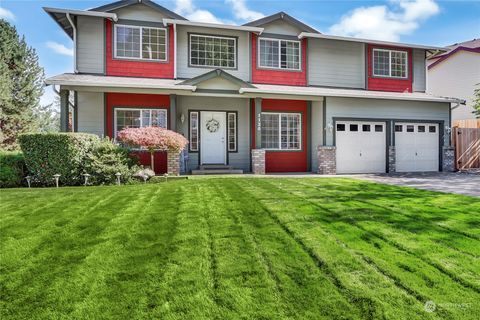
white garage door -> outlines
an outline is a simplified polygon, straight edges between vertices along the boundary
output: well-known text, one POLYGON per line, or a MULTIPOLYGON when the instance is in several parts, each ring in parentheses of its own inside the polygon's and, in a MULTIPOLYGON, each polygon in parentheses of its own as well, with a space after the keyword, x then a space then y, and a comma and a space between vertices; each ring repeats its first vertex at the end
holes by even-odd
POLYGON ((386 124, 382 122, 340 121, 336 123, 337 173, 384 173, 386 169, 386 124))
POLYGON ((428 123, 395 123, 395 135, 396 157, 396 172, 438 171, 439 167, 439 125, 428 123))

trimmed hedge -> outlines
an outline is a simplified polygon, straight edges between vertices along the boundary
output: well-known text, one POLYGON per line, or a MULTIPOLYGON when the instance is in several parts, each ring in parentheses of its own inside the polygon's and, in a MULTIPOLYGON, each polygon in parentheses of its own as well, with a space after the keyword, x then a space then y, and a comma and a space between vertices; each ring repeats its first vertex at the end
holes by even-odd
POLYGON ((22 153, 17 151, 0 151, 0 188, 11 187, 21 187, 25 173, 25 165, 24 158, 22 153))
POLYGON ((46 185, 54 185, 53 174, 61 174, 60 181, 62 185, 78 185, 83 182, 84 162, 88 154, 91 153, 95 146, 100 140, 98 136, 92 134, 80 133, 32 133, 21 135, 18 140, 24 155, 26 165, 30 174, 33 178, 35 184, 46 185))

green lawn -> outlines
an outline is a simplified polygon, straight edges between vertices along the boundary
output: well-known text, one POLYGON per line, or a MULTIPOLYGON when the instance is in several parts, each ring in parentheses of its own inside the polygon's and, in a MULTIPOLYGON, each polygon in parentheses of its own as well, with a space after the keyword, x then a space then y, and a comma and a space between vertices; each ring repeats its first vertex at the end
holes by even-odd
POLYGON ((480 312, 480 199, 370 183, 347 179, 204 178, 145 185, 48 189, 21 189, 1 190, 0 240, 1 246, 0 273, 0 319, 6 319, 361 319, 478 319, 480 312), (424 311, 427 300, 435 303, 433 312, 424 311))

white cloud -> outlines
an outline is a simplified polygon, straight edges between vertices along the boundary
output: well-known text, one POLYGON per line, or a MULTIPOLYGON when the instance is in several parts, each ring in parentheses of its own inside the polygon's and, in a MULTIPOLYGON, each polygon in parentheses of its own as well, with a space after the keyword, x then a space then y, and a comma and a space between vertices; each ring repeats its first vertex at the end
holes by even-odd
POLYGON ((192 0, 176 0, 176 5, 175 12, 185 17, 190 20, 197 22, 218 23, 222 23, 222 20, 217 18, 209 11, 196 8, 192 0))
POLYGON ((0 6, 0 18, 1 18, 14 21, 16 17, 15 16, 12 12, 4 8, 1 8, 0 6))
POLYGON ((248 9, 246 5, 245 0, 225 0, 225 3, 232 6, 235 18, 246 21, 255 20, 265 17, 262 13, 248 9))
POLYGON ((53 50, 55 53, 68 56, 73 56, 73 49, 68 48, 64 45, 56 42, 50 41, 46 43, 47 47, 53 50))
POLYGON ((390 6, 385 5, 357 8, 341 18, 340 22, 330 27, 330 33, 340 35, 391 41, 399 41, 400 36, 411 33, 419 27, 419 23, 440 12, 440 8, 434 0, 390 0, 390 6))

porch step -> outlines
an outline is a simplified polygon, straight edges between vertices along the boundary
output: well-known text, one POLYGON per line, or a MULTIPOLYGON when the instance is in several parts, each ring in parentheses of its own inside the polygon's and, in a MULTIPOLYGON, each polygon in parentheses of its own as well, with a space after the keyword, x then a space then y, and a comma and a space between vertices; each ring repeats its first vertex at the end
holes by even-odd
POLYGON ((192 170, 192 175, 201 175, 220 174, 243 174, 243 170, 237 169, 205 169, 201 170, 192 170))
POLYGON ((226 165, 218 164, 219 165, 213 164, 204 164, 206 165, 201 165, 199 166, 199 170, 232 170, 233 168, 234 167, 230 165, 226 165))

